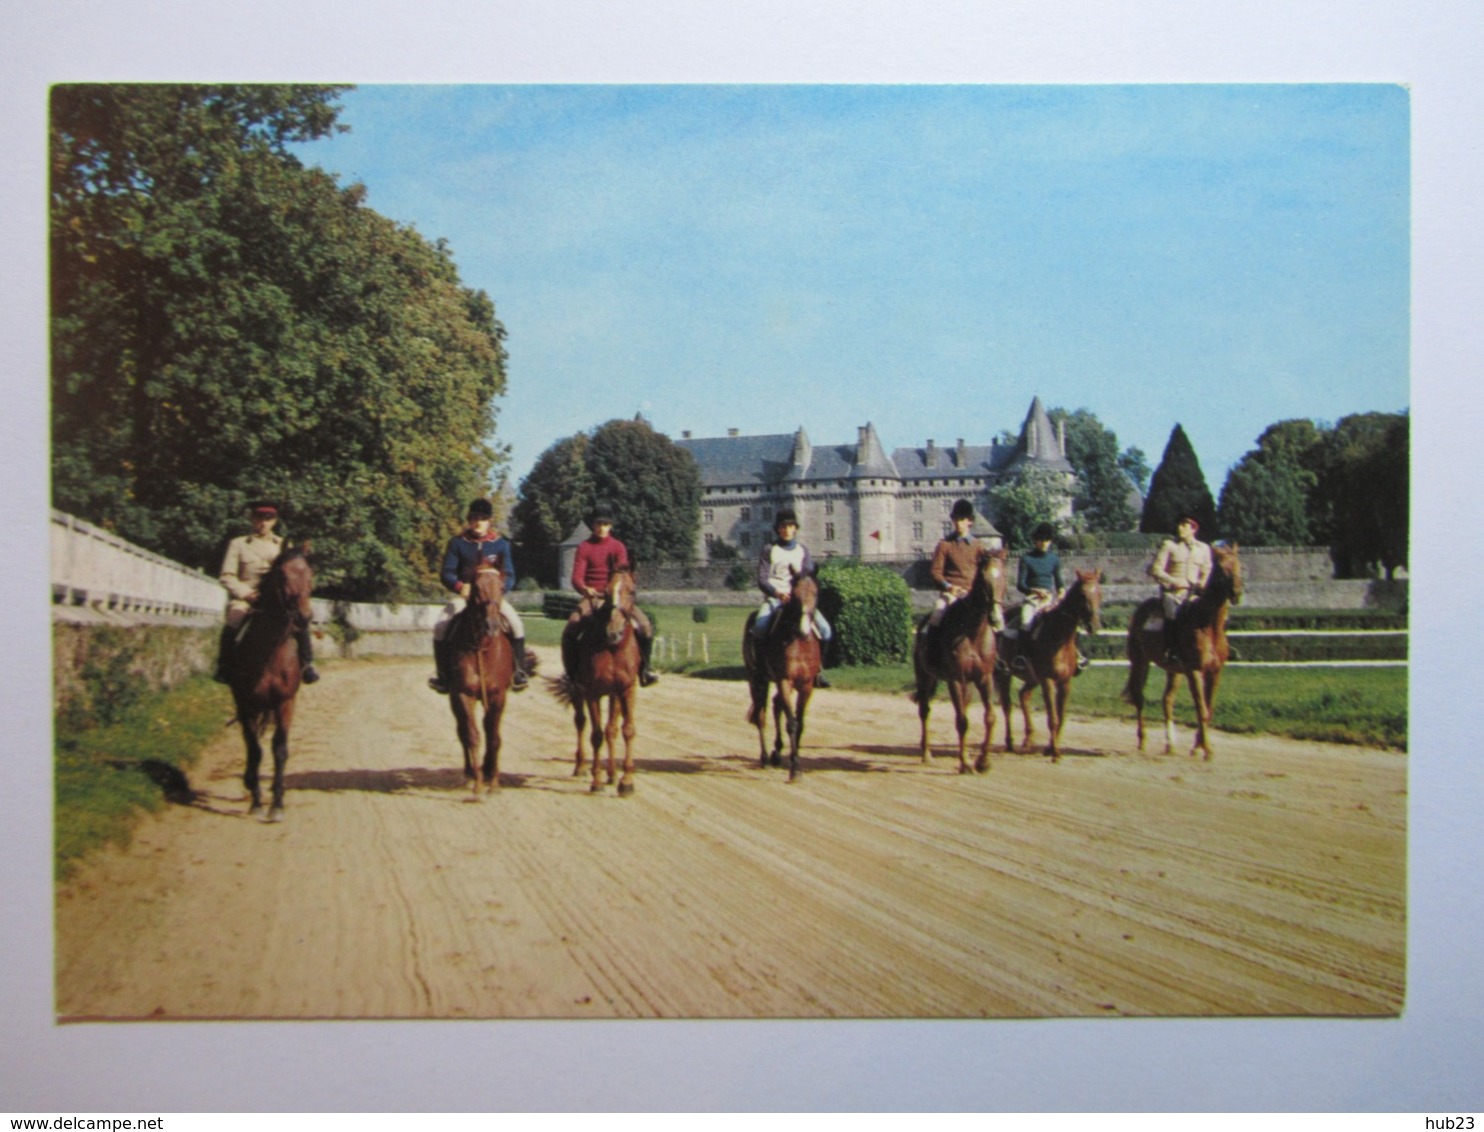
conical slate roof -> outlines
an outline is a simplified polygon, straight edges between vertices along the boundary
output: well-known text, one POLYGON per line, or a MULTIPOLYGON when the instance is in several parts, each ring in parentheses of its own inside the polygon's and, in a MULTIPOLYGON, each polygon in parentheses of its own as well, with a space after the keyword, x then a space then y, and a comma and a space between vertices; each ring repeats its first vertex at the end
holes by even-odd
POLYGON ((868 422, 859 431, 854 463, 849 478, 856 479, 870 477, 900 479, 897 469, 887 456, 872 424, 868 422))
POLYGON ((1063 452, 1058 434, 1038 397, 1034 397, 1021 431, 1012 465, 1034 462, 1055 471, 1071 473, 1073 469, 1063 452))

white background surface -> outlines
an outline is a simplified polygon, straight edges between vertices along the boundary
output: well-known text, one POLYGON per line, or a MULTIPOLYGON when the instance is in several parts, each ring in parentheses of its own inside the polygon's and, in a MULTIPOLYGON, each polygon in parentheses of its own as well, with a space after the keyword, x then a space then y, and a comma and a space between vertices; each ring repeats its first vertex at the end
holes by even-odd
POLYGON ((5 141, 0 169, 0 321, 0 455, 6 548, 0 645, 0 830, 0 1109, 41 1112, 520 1109, 1392 1110, 1439 1114, 1484 1108, 1480 876, 1484 757, 1479 740, 1480 597, 1467 597, 1483 549, 1478 528, 1480 169, 1480 11, 1469 3, 1158 2, 885 3, 797 0, 717 6, 681 2, 355 3, 95 0, 26 5, 0 5, 0 112, 5 141), (50 82, 130 79, 373 81, 1403 82, 1414 91, 1414 226, 1411 854, 1408 1006, 1401 1020, 1133 1020, 930 1023, 320 1023, 53 1025, 51 1012, 49 699, 46 536, 45 90, 50 82))

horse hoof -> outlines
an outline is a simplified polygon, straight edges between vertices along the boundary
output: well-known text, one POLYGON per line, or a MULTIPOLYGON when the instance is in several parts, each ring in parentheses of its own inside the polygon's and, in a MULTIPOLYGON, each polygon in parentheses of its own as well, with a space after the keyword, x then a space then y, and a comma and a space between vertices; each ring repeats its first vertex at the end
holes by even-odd
POLYGON ((248 808, 247 813, 250 816, 254 816, 260 814, 263 808, 261 802, 252 802, 248 808))
POLYGON ((598 783, 593 783, 589 788, 589 794, 594 795, 602 795, 604 787, 598 783))
POLYGON ((635 788, 634 783, 620 783, 618 787, 618 795, 621 797, 627 797, 633 795, 635 788))
POLYGON ((988 773, 991 768, 991 764, 987 755, 979 758, 975 765, 975 771, 981 774, 988 773))
POLYGON ((782 763, 781 757, 778 753, 774 753, 769 760, 772 767, 780 767, 782 763))
POLYGON ((274 806, 270 811, 267 818, 267 822, 276 823, 284 821, 284 811, 282 806, 274 806))

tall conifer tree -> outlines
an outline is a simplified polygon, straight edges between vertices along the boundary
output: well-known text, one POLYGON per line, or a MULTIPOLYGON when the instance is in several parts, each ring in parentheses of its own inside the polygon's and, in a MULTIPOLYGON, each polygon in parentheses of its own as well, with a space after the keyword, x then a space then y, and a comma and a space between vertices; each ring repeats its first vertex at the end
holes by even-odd
POLYGON ((1215 503, 1202 473, 1196 453, 1181 425, 1177 423, 1174 427, 1160 463, 1153 474, 1139 529, 1147 533, 1173 533, 1180 517, 1187 513, 1199 521, 1202 538, 1209 539, 1216 531, 1216 514, 1215 503))

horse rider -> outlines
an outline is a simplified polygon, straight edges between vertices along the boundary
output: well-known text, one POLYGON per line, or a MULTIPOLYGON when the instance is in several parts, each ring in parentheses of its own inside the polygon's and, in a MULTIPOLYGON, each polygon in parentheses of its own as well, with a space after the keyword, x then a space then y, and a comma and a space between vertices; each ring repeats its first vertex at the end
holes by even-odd
MULTIPOLYGON (((959 499, 953 505, 950 516, 954 532, 940 540, 936 546, 930 569, 931 578, 939 590, 935 605, 926 622, 930 629, 939 625, 950 606, 970 593, 978 568, 979 545, 971 534, 975 516, 973 505, 966 499, 959 499)), ((994 602, 991 620, 992 629, 999 630, 1004 627, 1004 616, 999 602, 994 602)))
MULTIPOLYGON (((775 540, 763 547, 757 564, 756 581, 765 598, 758 610, 752 632, 756 640, 764 640, 773 617, 791 595, 793 576, 814 575, 815 567, 808 548, 797 538, 799 524, 796 512, 789 507, 776 512, 774 524, 775 540)), ((830 641, 834 633, 822 612, 816 608, 814 615, 814 631, 822 643, 830 641)), ((816 687, 831 687, 821 671, 815 678, 816 687)))
POLYGON ((1020 607, 1018 630, 1023 633, 1032 629, 1038 616, 1061 597, 1065 591, 1059 555, 1052 549, 1056 531, 1050 523, 1042 522, 1032 532, 1033 549, 1022 554, 1018 564, 1016 588, 1025 598, 1020 607))
MULTIPOLYGON (((445 639, 453 618, 465 608, 473 574, 482 562, 491 562, 503 571, 507 594, 515 588, 516 576, 511 544, 500 533, 494 522, 494 509, 488 499, 479 498, 470 502, 466 510, 465 529, 448 541, 440 573, 440 581, 453 595, 442 612, 433 630, 433 646, 437 673, 427 684, 438 694, 447 694, 452 682, 452 657, 445 639)), ((529 668, 523 623, 507 596, 502 595, 499 613, 508 627, 514 655, 512 689, 518 693, 527 687, 529 668)))
MULTIPOLYGON (((563 659, 568 676, 574 671, 576 626, 602 606, 612 571, 631 567, 626 545, 612 534, 614 521, 611 509, 598 505, 589 516, 590 536, 577 546, 571 578, 572 587, 582 598, 570 618, 563 634, 563 659)), ((629 616, 635 632, 640 651, 641 667, 639 676, 641 686, 649 687, 659 680, 651 665, 654 634, 652 623, 636 603, 629 616)))
MULTIPOLYGON (((1046 521, 1035 526, 1032 535, 1033 548, 1022 555, 1018 563, 1016 589, 1025 597, 1019 609, 1018 624, 1008 632, 1011 637, 1026 633, 1035 640, 1037 621, 1045 611, 1055 605, 1065 594, 1059 555, 1052 549, 1056 534, 1054 526, 1046 521)), ((1083 672, 1091 662, 1079 649, 1077 656, 1077 672, 1083 672)))
MULTIPOLYGON (((229 683, 229 658, 233 643, 257 598, 261 582, 283 549, 283 537, 274 532, 279 513, 276 503, 260 499, 248 504, 252 533, 234 538, 229 542, 218 578, 229 593, 225 624, 220 634, 217 666, 213 679, 220 683, 229 683)), ((314 668, 309 624, 297 626, 295 633, 301 669, 301 682, 310 685, 321 678, 314 668)))
POLYGON ((1178 520, 1175 538, 1163 541, 1149 569, 1149 574, 1159 585, 1163 607, 1165 658, 1167 663, 1173 663, 1176 644, 1175 626, 1183 606, 1202 592, 1210 576, 1213 564, 1210 546, 1197 538, 1199 524, 1194 516, 1184 513, 1178 520))

